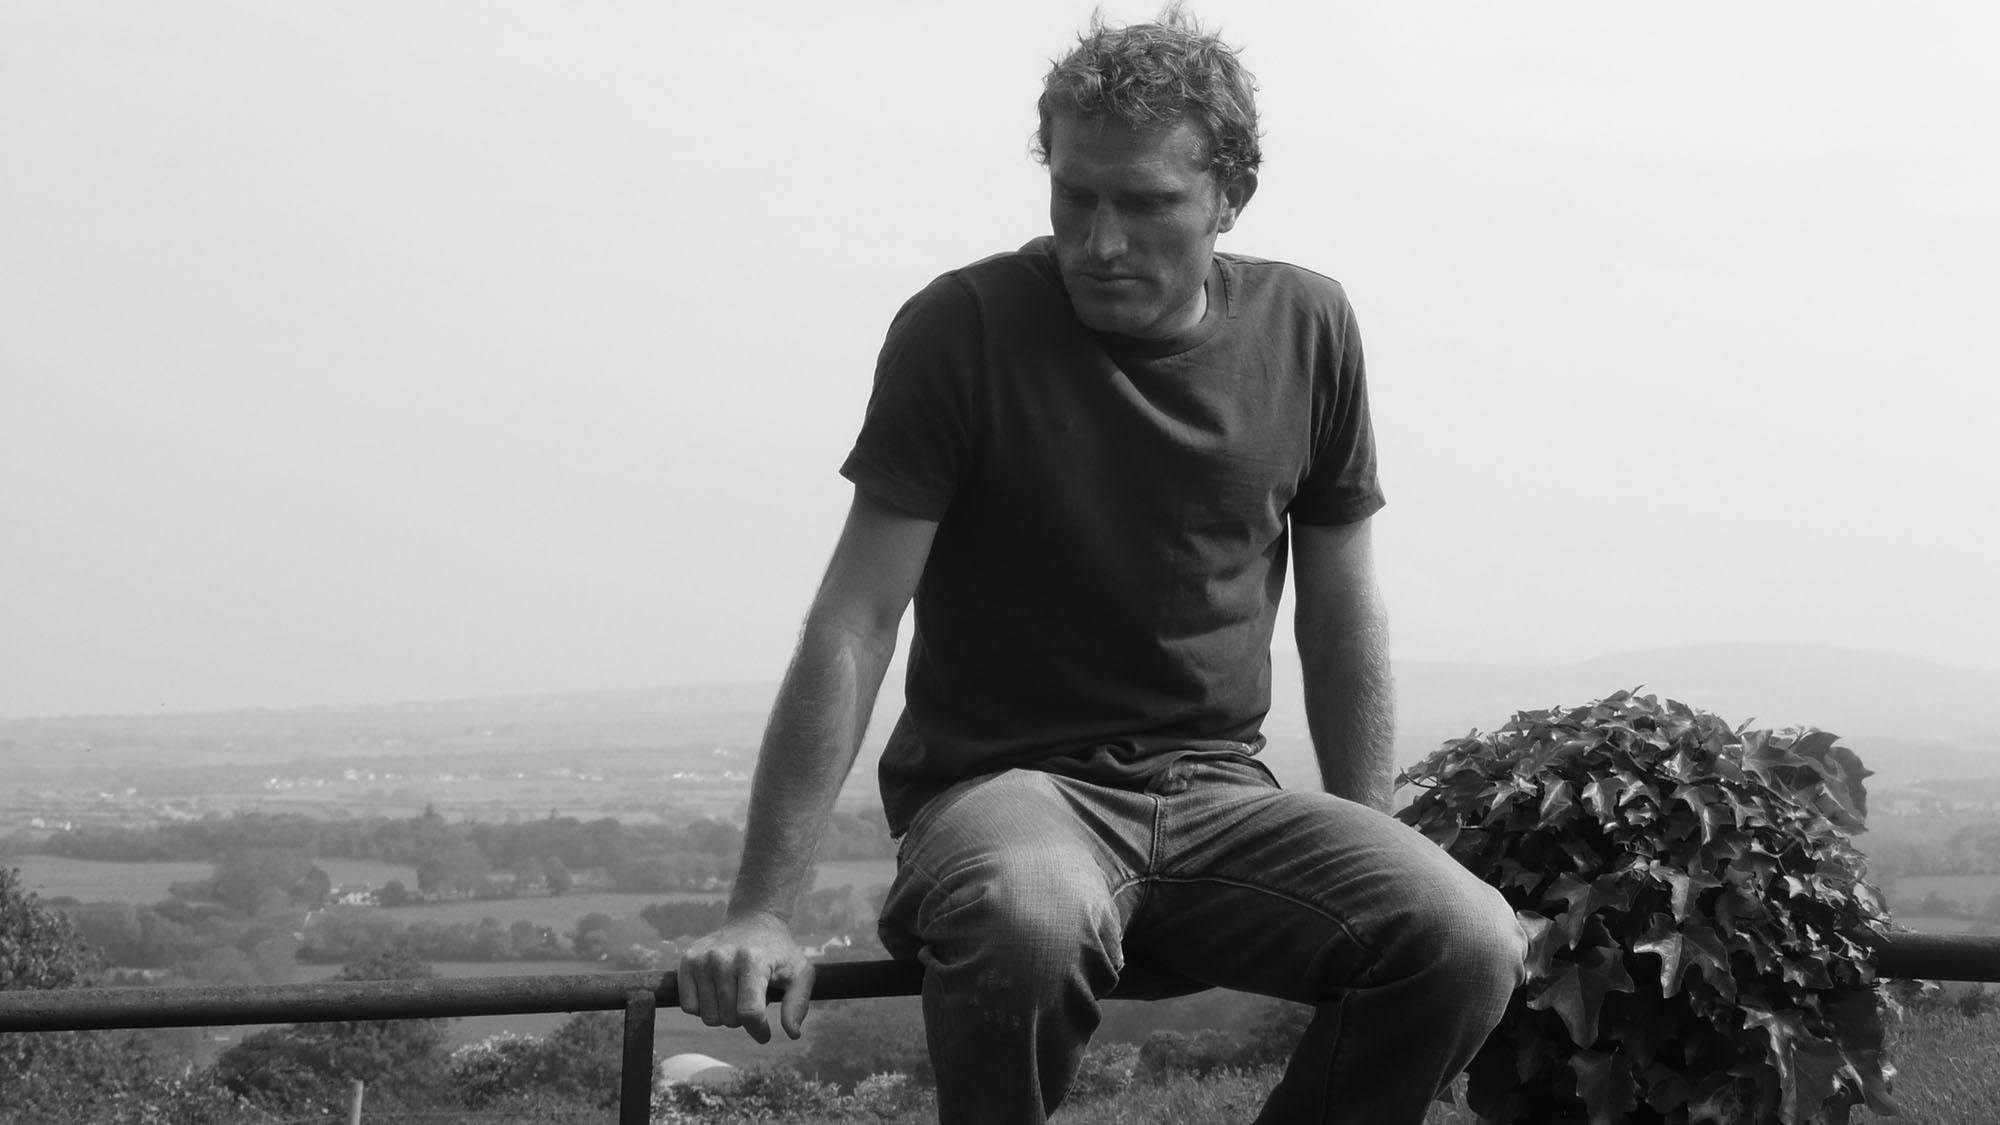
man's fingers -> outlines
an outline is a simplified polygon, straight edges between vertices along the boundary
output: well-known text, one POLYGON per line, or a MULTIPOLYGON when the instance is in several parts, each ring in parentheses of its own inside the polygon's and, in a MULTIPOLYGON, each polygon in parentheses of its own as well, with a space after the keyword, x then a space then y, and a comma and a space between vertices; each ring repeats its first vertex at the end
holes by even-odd
POLYGON ((691 1015, 699 1015, 700 990, 696 982, 696 977, 690 967, 690 961, 684 958, 677 969, 677 987, 679 1008, 685 1013, 691 1015))
POLYGON ((709 1026, 740 1026, 736 1013, 736 974, 731 965, 719 962, 720 958, 710 955, 705 976, 708 987, 704 993, 702 1012, 703 1022, 709 1026))
POLYGON ((801 1037, 803 1024, 808 1013, 815 972, 813 964, 809 961, 804 961, 790 974, 786 984, 780 1012, 782 1026, 789 1037, 796 1040, 801 1037))
POLYGON ((759 1044, 768 1043, 772 1037, 766 1010, 766 993, 770 974, 766 964, 746 950, 739 953, 734 983, 735 993, 734 1026, 740 1023, 759 1044))
MULTIPOLYGON (((724 982, 733 983, 732 973, 717 972, 712 951, 698 950, 683 958, 676 975, 679 1005, 684 1013, 699 1016, 707 1026, 722 1026, 723 1016, 730 1008, 725 1006, 724 982)), ((730 1005, 734 1004, 733 992, 725 1002, 730 1005)))

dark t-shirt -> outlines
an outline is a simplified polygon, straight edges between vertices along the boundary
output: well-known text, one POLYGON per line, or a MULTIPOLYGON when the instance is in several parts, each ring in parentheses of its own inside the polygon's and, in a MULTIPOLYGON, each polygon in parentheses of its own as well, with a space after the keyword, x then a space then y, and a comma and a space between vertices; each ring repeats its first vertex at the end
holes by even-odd
POLYGON ((1270 699, 1270 644, 1287 563, 1287 520, 1330 525, 1362 520, 1382 506, 1356 323, 1339 283, 1290 265, 1217 254, 1204 321, 1177 340, 1140 341, 1095 334, 1075 318, 1045 239, 939 277, 901 309, 887 335, 862 431, 841 472, 869 494, 940 525, 917 591, 905 706, 879 766, 886 813, 899 834, 927 798, 959 779, 1021 765, 1118 780, 1144 777, 1183 755, 1254 755, 1270 699))

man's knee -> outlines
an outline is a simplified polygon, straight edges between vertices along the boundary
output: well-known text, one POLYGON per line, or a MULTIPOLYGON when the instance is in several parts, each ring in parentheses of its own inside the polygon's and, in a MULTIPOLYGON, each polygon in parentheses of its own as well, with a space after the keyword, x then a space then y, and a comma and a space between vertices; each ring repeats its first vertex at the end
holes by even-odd
POLYGON ((1427 962, 1435 974, 1451 979, 1452 986, 1472 994, 1497 997, 1502 1001, 1526 979, 1526 936, 1513 911, 1499 891, 1461 871, 1462 876, 1420 898, 1425 908, 1418 927, 1425 937, 1416 943, 1420 961, 1427 962))
POLYGON ((939 886, 924 912, 923 939, 941 954, 1005 962, 1011 970, 1030 978, 1071 972, 1080 960, 1116 960, 1120 937, 1117 912, 1102 872, 1092 863, 1023 842, 984 856, 939 886))

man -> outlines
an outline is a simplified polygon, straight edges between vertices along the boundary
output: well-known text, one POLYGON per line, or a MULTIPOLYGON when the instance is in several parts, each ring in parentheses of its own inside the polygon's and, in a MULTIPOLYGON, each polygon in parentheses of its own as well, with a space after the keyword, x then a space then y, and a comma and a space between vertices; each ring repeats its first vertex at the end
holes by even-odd
POLYGON ((1251 80, 1231 50, 1172 9, 1157 24, 1093 28, 1045 79, 1038 149, 1050 172, 1052 236, 940 277, 903 307, 888 332, 862 434, 841 471, 856 484, 852 507, 780 693, 757 765, 743 862, 724 927, 689 950, 678 974, 684 1010, 769 1040, 766 984, 782 984, 781 1026, 798 1036, 813 978, 786 925, 837 790, 850 768, 907 603, 917 604, 906 706, 879 765, 885 811, 903 846, 880 926, 886 947, 925 965, 924 1012, 944 1122, 1039 1122, 1058 1105, 1098 1019, 1098 1004, 1133 961, 1197 982, 1314 1003, 1317 1012, 1260 1121, 1416 1122, 1490 1031, 1521 974, 1521 933, 1500 897, 1390 816, 1392 701, 1368 519, 1381 505, 1356 324, 1339 285, 1302 269, 1213 251, 1255 193, 1259 152, 1251 80), (1256 758, 1269 699, 1269 646, 1288 563, 1294 567, 1307 712, 1326 793, 1282 791, 1256 758))

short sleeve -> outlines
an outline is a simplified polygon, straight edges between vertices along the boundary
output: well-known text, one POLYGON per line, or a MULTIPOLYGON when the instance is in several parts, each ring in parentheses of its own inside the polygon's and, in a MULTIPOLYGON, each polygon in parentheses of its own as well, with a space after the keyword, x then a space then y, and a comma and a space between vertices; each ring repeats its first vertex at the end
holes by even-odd
POLYGON ((978 367, 980 327, 977 306, 961 283, 948 273, 910 299, 893 319, 877 362, 873 388, 859 435, 839 472, 861 489, 915 516, 940 520, 971 469, 975 450, 972 386, 978 367))
POLYGON ((1291 518, 1302 523, 1326 526, 1354 523, 1372 515, 1387 503, 1378 479, 1375 440, 1369 411, 1363 351, 1357 321, 1342 291, 1335 285, 1336 306, 1331 311, 1332 336, 1323 364, 1331 371, 1316 403, 1314 450, 1309 470, 1290 506, 1291 518))

